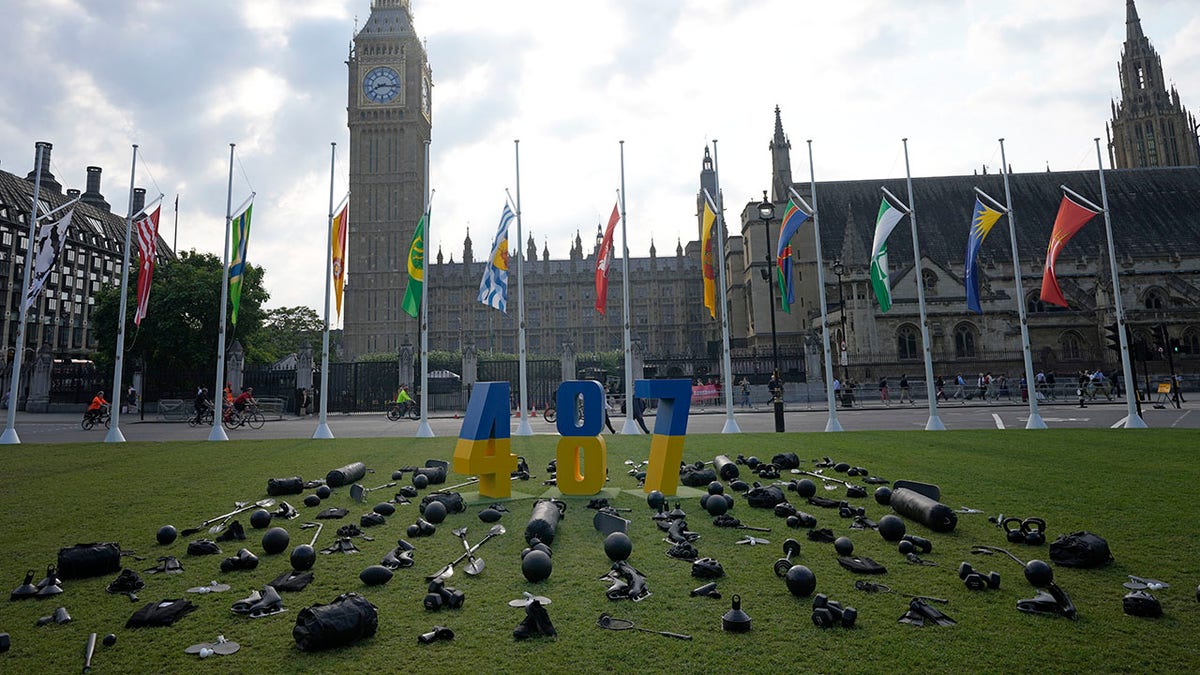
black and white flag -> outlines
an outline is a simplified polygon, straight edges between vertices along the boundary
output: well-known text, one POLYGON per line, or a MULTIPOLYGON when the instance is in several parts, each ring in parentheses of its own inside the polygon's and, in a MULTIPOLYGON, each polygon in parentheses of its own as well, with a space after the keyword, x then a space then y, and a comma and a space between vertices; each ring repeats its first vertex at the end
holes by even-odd
POLYGON ((57 261, 66 245, 67 235, 73 216, 74 208, 70 208, 58 221, 39 224, 35 241, 30 248, 32 252, 32 277, 29 288, 25 296, 23 310, 27 311, 34 303, 56 266, 57 261))

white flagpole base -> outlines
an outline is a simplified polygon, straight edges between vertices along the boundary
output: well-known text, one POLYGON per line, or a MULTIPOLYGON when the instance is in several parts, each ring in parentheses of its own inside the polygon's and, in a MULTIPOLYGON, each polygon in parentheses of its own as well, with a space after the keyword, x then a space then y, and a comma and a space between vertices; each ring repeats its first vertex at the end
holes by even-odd
POLYGON ((940 419, 940 417, 935 414, 929 417, 926 425, 925 430, 930 431, 941 431, 946 430, 946 428, 940 419))
POLYGON ((334 439, 334 436, 328 424, 324 422, 320 422, 311 438, 317 440, 321 440, 334 439))
POLYGON ((121 443, 126 441, 118 425, 113 425, 108 431, 104 440, 107 443, 121 443))
POLYGON ((1026 429, 1034 429, 1041 430, 1048 429, 1040 413, 1034 412, 1031 413, 1027 422, 1026 429))
POLYGON ((422 417, 420 421, 418 429, 416 433, 416 437, 423 438, 433 438, 435 435, 426 417, 422 417))
POLYGON ((8 445, 11 444, 20 444, 21 442, 17 433, 14 427, 9 427, 4 430, 3 435, 0 435, 0 444, 8 445))
POLYGON ((722 432, 724 434, 736 434, 741 433, 740 427, 737 423, 735 417, 731 414, 727 414, 725 422, 722 432))
POLYGON ((1124 427, 1128 429, 1146 429, 1148 426, 1140 415, 1135 413, 1127 417, 1124 427))
POLYGON ((627 416, 621 430, 621 435, 639 435, 642 433, 631 416, 627 416))
POLYGON ((219 424, 215 424, 212 429, 208 438, 209 441, 229 441, 228 437, 223 427, 219 424))
POLYGON ((842 432, 844 430, 837 417, 833 415, 830 415, 825 430, 827 432, 842 432))
POLYGON ((516 431, 514 433, 519 436, 532 436, 533 432, 529 422, 529 415, 522 415, 516 431))

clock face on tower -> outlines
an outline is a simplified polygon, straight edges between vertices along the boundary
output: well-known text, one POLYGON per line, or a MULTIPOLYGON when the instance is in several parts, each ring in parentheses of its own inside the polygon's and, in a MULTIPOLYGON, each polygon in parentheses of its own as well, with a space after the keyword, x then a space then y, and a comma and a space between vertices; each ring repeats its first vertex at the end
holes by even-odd
POLYGON ((379 66, 370 70, 363 79, 363 92, 368 99, 376 103, 384 104, 392 102, 399 94, 401 90, 401 79, 399 74, 395 69, 385 66, 379 66))

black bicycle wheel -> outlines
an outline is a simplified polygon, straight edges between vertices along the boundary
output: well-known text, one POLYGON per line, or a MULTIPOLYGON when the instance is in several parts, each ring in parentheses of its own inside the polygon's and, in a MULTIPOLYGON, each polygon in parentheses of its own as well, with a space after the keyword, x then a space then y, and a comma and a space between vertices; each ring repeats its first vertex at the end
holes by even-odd
POLYGON ((94 425, 94 419, 90 417, 86 416, 81 422, 81 426, 83 430, 87 431, 92 429, 94 425))
POLYGON ((552 407, 548 407, 544 412, 543 417, 547 423, 552 423, 556 422, 557 417, 556 408, 552 407))
POLYGON ((407 413, 408 418, 412 420, 416 420, 420 418, 420 413, 418 407, 414 404, 410 404, 408 408, 407 413))
POLYGON ((259 411, 255 409, 247 418, 247 424, 253 429, 261 429, 265 423, 265 416, 259 411))
POLYGON ((242 425, 242 419, 240 413, 234 411, 227 417, 223 419, 223 423, 226 428, 232 431, 242 425))
POLYGON ((401 418, 401 414, 399 406, 393 406, 389 408, 386 414, 388 421, 396 421, 401 418))

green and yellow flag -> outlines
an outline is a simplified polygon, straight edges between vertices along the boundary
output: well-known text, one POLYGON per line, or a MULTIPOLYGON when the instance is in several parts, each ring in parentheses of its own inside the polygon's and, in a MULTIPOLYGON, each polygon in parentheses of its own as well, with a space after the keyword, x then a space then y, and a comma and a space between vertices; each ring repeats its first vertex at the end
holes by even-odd
POLYGON ((407 263, 409 278, 402 304, 402 310, 414 318, 417 318, 422 303, 422 291, 424 279, 425 246, 425 230, 428 211, 418 221, 410 248, 407 263))
POLYGON ((247 259, 247 253, 253 204, 251 202, 242 213, 232 219, 231 224, 232 258, 228 272, 229 280, 229 295, 232 308, 231 317, 231 324, 236 325, 239 310, 241 293, 247 259))

